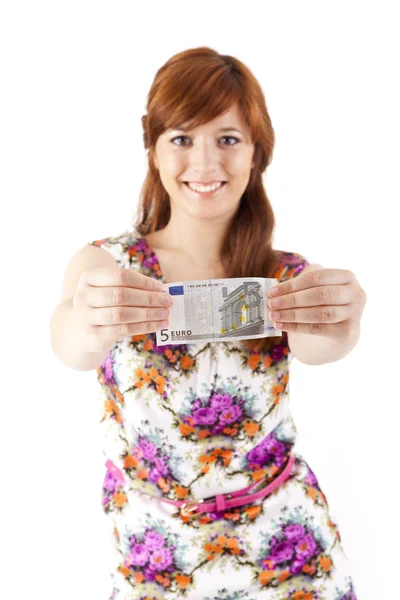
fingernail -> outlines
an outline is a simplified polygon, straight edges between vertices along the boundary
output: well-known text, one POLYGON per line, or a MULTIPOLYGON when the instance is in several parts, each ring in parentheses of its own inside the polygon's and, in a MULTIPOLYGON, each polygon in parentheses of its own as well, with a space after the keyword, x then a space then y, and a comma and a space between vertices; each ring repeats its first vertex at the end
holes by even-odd
POLYGON ((160 282, 159 281, 158 286, 159 291, 164 292, 168 292, 169 287, 164 284, 160 282))
POLYGON ((274 286, 270 288, 269 287, 268 294, 270 296, 274 296, 278 295, 278 286, 274 286))

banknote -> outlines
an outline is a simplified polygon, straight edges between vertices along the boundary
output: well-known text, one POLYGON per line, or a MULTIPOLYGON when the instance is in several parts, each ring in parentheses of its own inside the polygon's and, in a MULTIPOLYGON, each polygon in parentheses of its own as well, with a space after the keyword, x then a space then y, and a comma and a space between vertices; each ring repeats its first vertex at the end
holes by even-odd
POLYGON ((176 344, 231 341, 282 335, 282 331, 274 328, 273 324, 268 318, 268 289, 279 282, 274 278, 246 277, 240 278, 210 279, 171 283, 167 284, 169 293, 174 299, 170 314, 168 327, 156 331, 156 342, 158 346, 176 344))

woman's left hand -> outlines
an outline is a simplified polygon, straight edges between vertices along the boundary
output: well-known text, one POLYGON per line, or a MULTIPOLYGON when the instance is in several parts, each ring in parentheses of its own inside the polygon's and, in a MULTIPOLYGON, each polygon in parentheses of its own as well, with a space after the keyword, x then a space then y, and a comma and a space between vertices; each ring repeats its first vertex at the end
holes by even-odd
POLYGON ((361 318, 366 302, 367 294, 360 286, 356 277, 350 270, 325 268, 314 264, 306 267, 298 276, 277 285, 278 295, 271 297, 271 287, 268 292, 269 302, 268 318, 273 321, 276 329, 305 334, 324 336, 333 340, 338 343, 345 343, 354 337, 355 332, 359 331, 361 318), (280 316, 275 316, 275 311, 279 311, 280 316), (275 304, 278 299, 279 305, 275 304))

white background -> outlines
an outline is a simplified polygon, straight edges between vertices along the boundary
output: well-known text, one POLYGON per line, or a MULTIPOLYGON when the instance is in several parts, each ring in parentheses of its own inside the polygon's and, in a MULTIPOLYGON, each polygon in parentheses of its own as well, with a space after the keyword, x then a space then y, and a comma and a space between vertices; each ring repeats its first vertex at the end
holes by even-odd
POLYGON ((131 223, 147 165, 141 127, 148 92, 157 69, 176 52, 203 45, 237 57, 250 68, 263 87, 277 140, 273 161, 267 170, 265 185, 276 216, 275 248, 298 252, 326 268, 351 269, 368 295, 358 346, 341 361, 314 367, 293 360, 291 372, 291 407, 298 430, 298 448, 316 474, 341 533, 343 546, 351 561, 358 600, 392 600, 397 596, 398 528, 398 370, 399 311, 398 258, 399 148, 400 141, 398 76, 399 22, 395 17, 396 2, 315 1, 289 2, 136 2, 116 1, 21 2, 8 0, 0 8, 1 95, 0 130, 1 155, 3 382, 1 426, 1 564, 0 597, 9 600, 24 598, 108 600, 111 589, 107 568, 109 524, 101 509, 101 486, 105 471, 98 428, 96 371, 80 372, 63 366, 50 346, 50 317, 59 301, 64 270, 71 256, 87 242, 120 233, 131 223))

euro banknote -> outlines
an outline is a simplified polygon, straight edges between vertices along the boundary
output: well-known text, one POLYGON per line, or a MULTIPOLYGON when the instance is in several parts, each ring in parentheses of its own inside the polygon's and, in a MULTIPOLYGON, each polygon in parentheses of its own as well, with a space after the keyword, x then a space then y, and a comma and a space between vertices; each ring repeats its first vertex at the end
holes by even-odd
POLYGON ((158 346, 177 344, 230 341, 282 335, 282 331, 274 328, 273 324, 268 318, 268 289, 279 282, 275 278, 246 277, 240 278, 210 279, 171 283, 167 284, 169 293, 173 298, 174 302, 171 308, 168 327, 156 331, 156 342, 158 346))

